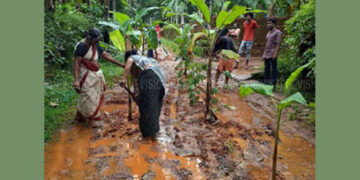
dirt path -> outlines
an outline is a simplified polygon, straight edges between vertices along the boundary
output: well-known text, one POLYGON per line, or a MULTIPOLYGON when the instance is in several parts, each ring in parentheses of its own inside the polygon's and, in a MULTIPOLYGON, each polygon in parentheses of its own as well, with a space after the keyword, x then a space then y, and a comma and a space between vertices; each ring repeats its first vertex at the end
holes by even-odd
MULTIPOLYGON (((178 88, 176 73, 174 69, 177 63, 171 59, 159 62, 165 71, 167 80, 168 94, 165 99, 160 120, 161 129, 157 141, 147 141, 139 140, 141 136, 138 127, 138 116, 137 107, 133 103, 133 121, 127 122, 127 94, 120 86, 106 92, 105 104, 102 109, 105 121, 105 126, 101 131, 92 129, 86 125, 75 123, 60 131, 58 138, 45 146, 45 179, 53 180, 62 179, 200 179, 268 179, 271 173, 271 160, 274 129, 274 116, 271 105, 261 96, 252 95, 244 99, 237 95, 237 90, 220 90, 216 96, 220 101, 220 111, 217 115, 221 121, 216 125, 211 125, 204 122, 204 102, 200 101, 194 106, 190 108, 187 94, 178 88), (229 105, 234 106, 235 109, 225 108, 229 105)), ((278 172, 280 179, 315 179, 315 148, 313 135, 295 121, 284 121, 280 135, 278 172)))

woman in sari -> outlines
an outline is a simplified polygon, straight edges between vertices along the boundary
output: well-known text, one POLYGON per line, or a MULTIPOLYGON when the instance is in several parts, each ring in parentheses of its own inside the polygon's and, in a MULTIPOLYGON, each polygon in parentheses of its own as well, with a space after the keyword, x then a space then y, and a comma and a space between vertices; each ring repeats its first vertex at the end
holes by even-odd
POLYGON ((115 60, 110 54, 106 52, 100 47, 98 43, 102 36, 101 32, 97 28, 92 28, 88 30, 87 37, 76 44, 75 49, 74 72, 74 88, 79 95, 77 109, 77 114, 76 119, 80 121, 89 121, 92 127, 101 127, 101 117, 100 108, 104 100, 104 93, 106 86, 104 76, 99 66, 98 59, 99 61, 100 56, 106 60, 115 64, 121 67, 125 67, 115 60))
POLYGON ((135 90, 135 100, 139 107, 140 116, 139 123, 140 130, 142 134, 143 138, 149 137, 154 138, 159 130, 159 118, 164 97, 166 93, 165 77, 159 65, 155 59, 143 56, 137 55, 137 50, 132 50, 125 53, 125 68, 122 79, 120 85, 123 87, 125 87, 127 77, 130 72, 134 80, 135 90))

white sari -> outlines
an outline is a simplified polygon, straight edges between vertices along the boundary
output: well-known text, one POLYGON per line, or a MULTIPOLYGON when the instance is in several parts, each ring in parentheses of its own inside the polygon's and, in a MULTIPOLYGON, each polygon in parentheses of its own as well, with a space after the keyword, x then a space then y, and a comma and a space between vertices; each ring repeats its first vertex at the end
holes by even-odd
POLYGON ((80 63, 80 75, 79 79, 80 85, 80 90, 77 107, 78 111, 84 118, 89 119, 100 119, 101 114, 100 109, 104 99, 104 92, 106 88, 104 75, 102 71, 98 68, 89 68, 89 64, 91 66, 97 63, 98 59, 98 53, 96 47, 90 46, 89 50, 84 56, 82 61, 85 61, 80 63))

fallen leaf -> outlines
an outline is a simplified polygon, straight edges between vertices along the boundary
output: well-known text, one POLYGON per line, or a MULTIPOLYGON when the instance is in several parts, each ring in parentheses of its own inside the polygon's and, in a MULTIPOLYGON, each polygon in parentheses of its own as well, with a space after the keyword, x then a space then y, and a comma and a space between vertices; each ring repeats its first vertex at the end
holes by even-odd
POLYGON ((57 107, 58 105, 58 104, 54 102, 50 102, 50 107, 57 107))

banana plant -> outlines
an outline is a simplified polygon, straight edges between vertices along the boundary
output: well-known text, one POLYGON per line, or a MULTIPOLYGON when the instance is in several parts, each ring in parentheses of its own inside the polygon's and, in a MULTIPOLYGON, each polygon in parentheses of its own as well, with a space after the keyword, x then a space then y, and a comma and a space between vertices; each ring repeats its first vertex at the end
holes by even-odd
POLYGON ((285 84, 284 98, 278 103, 274 100, 273 85, 257 84, 258 83, 252 84, 245 84, 241 85, 239 92, 241 96, 245 97, 252 93, 256 93, 267 96, 271 98, 273 103, 276 108, 277 119, 276 120, 277 125, 276 126, 276 132, 275 137, 273 157, 272 170, 272 180, 276 180, 276 166, 277 162, 278 148, 279 132, 282 112, 285 108, 289 107, 292 103, 298 103, 307 106, 307 102, 301 93, 297 92, 291 95, 289 95, 291 88, 293 83, 305 68, 311 67, 315 63, 314 59, 308 63, 300 67, 291 74, 286 81, 285 84))
MULTIPOLYGON (((210 107, 212 98, 211 97, 211 68, 213 59, 212 54, 214 48, 215 42, 218 37, 219 30, 234 22, 238 16, 251 12, 255 13, 258 12, 264 12, 261 10, 254 10, 248 11, 246 7, 237 5, 233 6, 231 10, 227 11, 230 1, 224 2, 223 7, 218 13, 213 13, 218 15, 216 19, 216 26, 217 27, 213 28, 208 24, 212 24, 211 19, 211 15, 209 9, 204 0, 189 0, 191 4, 193 4, 200 11, 201 15, 190 15, 193 20, 197 21, 199 25, 203 27, 203 32, 202 30, 203 35, 207 37, 208 43, 209 48, 210 46, 210 51, 208 51, 208 58, 209 56, 207 71, 207 75, 206 98, 206 115, 210 114, 210 107), (212 32, 217 32, 215 36, 212 36, 212 32)), ((211 116, 206 116, 209 117, 211 116)))
MULTIPOLYGON (((108 12, 112 13, 117 21, 117 24, 109 22, 99 22, 99 24, 106 25, 111 27, 115 30, 109 33, 110 39, 114 45, 120 52, 125 52, 130 49, 127 45, 127 39, 130 41, 132 49, 136 48, 137 50, 142 44, 144 53, 144 44, 143 42, 146 38, 148 45, 148 47, 152 49, 156 49, 157 45, 157 34, 154 27, 146 25, 142 20, 142 17, 148 14, 150 11, 160 9, 156 7, 152 7, 148 8, 142 9, 136 13, 135 17, 131 18, 126 14, 118 12, 110 11, 108 12)), ((128 105, 129 113, 128 117, 130 122, 132 119, 132 101, 131 96, 129 91, 129 101, 128 105)), ((127 88, 130 88, 133 84, 130 76, 127 80, 127 88)))

